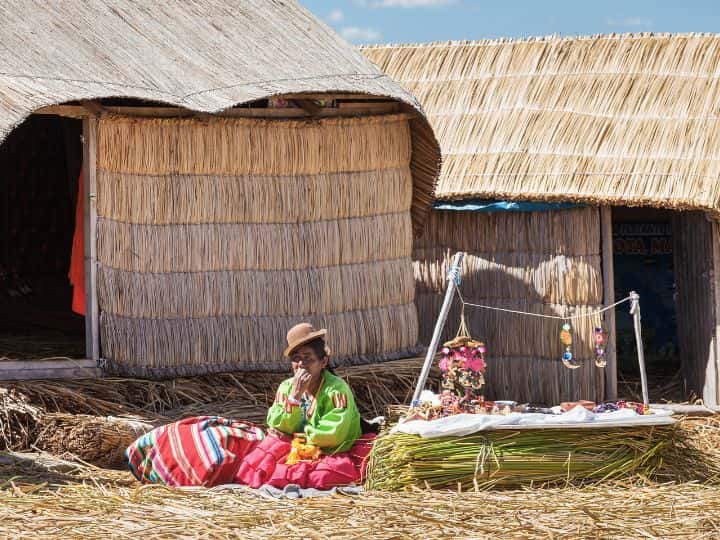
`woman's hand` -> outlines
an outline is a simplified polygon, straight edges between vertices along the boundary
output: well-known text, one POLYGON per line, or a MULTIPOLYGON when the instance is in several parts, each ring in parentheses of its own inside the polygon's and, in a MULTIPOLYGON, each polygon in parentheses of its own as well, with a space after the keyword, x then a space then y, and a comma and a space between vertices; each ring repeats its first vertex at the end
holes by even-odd
POLYGON ((300 367, 296 372, 293 378, 292 388, 289 396, 294 400, 299 401, 301 398, 304 392, 308 391, 312 377, 310 372, 300 367))

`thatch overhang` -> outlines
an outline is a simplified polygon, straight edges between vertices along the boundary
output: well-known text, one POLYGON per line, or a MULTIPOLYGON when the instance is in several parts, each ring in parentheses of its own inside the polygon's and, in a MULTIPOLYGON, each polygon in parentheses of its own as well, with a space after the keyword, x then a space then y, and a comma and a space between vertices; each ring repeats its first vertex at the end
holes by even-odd
POLYGON ((439 139, 443 155, 443 166, 436 193, 439 199, 491 198, 582 202, 600 205, 642 205, 682 210, 699 209, 720 216, 720 35, 661 35, 642 34, 583 37, 376 46, 361 49, 367 57, 416 96, 425 109, 439 139))
POLYGON ((119 3, 109 0, 67 0, 59 3, 37 0, 9 0, 0 6, 0 142, 34 110, 71 101, 105 98, 134 98, 167 104, 205 113, 216 113, 238 105, 278 95, 306 93, 354 93, 388 97, 401 103, 415 116, 411 123, 413 151, 411 166, 414 182, 413 220, 416 231, 422 227, 437 176, 440 158, 437 142, 417 100, 293 0, 210 0, 162 3, 149 0, 119 3))

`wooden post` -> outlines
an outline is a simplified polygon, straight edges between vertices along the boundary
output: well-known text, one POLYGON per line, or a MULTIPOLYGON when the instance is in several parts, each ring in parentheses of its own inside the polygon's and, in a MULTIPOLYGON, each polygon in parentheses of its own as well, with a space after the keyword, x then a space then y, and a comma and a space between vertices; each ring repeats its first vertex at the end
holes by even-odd
POLYGON ((459 284, 461 267, 465 254, 462 252, 457 252, 454 257, 447 277, 449 281, 444 300, 425 359, 423 367, 414 392, 411 404, 415 403, 419 398, 423 390, 429 374, 435 354, 439 345, 440 338, 454 297, 457 285, 459 284))
POLYGON ((714 220, 710 220, 711 232, 712 256, 710 277, 712 296, 711 300, 714 314, 714 325, 711 350, 708 359, 708 364, 706 368, 705 379, 702 398, 705 406, 716 407, 720 401, 720 396, 718 393, 718 374, 720 370, 717 363, 720 362, 720 224, 714 220))
POLYGON ((99 328, 99 313, 97 293, 97 253, 96 246, 97 232, 96 177, 97 119, 93 117, 83 118, 83 186, 84 208, 85 295, 86 356, 99 363, 100 357, 99 328))
POLYGON ((646 370, 644 358, 644 347, 641 332, 641 323, 640 296, 634 291, 630 291, 631 304, 630 313, 633 318, 633 323, 640 374, 643 403, 647 407, 649 404, 649 400, 647 380, 646 370))
MULTIPOLYGON (((603 302, 606 306, 615 303, 614 280, 613 244, 612 231, 612 208, 604 205, 600 210, 602 257, 603 287, 603 302)), ((605 379, 605 400, 617 400, 617 370, 616 347, 616 325, 615 310, 611 309, 605 312, 605 327, 608 337, 605 354, 606 358, 605 379)))

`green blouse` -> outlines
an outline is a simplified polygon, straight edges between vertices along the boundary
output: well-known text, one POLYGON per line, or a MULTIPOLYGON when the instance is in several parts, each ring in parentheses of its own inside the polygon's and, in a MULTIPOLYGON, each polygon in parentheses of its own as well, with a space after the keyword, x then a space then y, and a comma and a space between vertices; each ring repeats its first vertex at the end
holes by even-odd
POLYGON ((287 402, 292 388, 292 378, 283 381, 278 389, 275 401, 268 411, 267 420, 268 426, 290 435, 303 431, 307 438, 307 442, 321 448, 324 454, 330 454, 347 451, 361 435, 360 416, 351 389, 345 381, 323 369, 323 380, 315 398, 310 404, 305 419, 303 407, 287 402))

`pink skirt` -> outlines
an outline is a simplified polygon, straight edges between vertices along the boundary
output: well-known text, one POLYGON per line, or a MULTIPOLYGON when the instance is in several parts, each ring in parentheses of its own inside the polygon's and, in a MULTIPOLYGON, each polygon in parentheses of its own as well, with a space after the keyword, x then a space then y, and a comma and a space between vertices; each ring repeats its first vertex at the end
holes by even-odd
POLYGON ((364 483, 369 455, 375 438, 374 434, 364 435, 358 439, 349 451, 332 455, 324 455, 314 461, 305 461, 290 465, 286 465, 285 461, 291 449, 291 437, 270 434, 245 456, 235 476, 235 482, 257 488, 265 483, 281 489, 289 484, 295 484, 303 488, 329 489, 336 486, 364 483))

